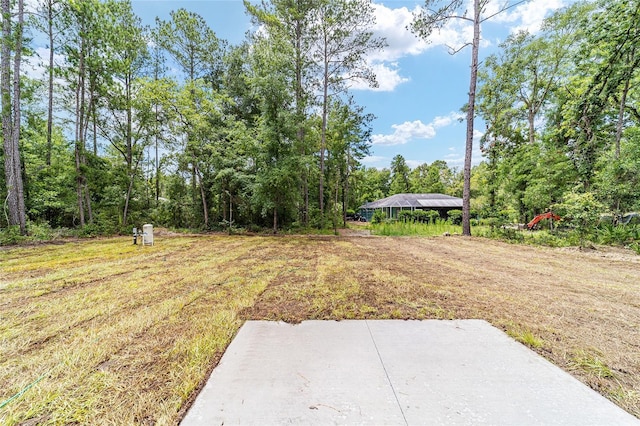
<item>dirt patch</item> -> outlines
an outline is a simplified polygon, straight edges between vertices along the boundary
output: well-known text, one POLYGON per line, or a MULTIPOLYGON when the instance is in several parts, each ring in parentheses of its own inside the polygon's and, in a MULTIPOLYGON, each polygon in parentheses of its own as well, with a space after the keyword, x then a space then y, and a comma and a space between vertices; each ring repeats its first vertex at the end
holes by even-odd
POLYGON ((558 251, 566 253, 571 253, 577 256, 583 256, 592 258, 596 258, 640 264, 640 256, 631 250, 626 248, 607 246, 594 246, 589 248, 569 247, 559 248, 558 251))
POLYGON ((371 236, 371 232, 369 229, 353 228, 345 228, 343 229, 339 229, 339 235, 345 237, 367 237, 371 236))

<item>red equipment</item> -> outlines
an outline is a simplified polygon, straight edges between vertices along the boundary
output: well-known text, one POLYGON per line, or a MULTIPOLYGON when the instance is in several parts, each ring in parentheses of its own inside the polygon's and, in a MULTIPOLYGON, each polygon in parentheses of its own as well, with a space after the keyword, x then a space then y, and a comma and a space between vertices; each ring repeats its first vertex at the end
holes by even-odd
POLYGON ((527 228, 531 230, 532 229, 534 228, 537 223, 544 219, 550 219, 558 221, 562 218, 552 212, 548 212, 536 216, 527 224, 527 228))

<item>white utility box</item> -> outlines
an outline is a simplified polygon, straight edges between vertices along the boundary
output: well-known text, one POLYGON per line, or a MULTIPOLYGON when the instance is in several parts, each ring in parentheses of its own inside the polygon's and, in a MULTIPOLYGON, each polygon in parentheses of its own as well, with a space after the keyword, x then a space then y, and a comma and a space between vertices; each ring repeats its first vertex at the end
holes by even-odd
POLYGON ((154 245, 153 225, 151 224, 144 224, 143 227, 143 245, 154 245))

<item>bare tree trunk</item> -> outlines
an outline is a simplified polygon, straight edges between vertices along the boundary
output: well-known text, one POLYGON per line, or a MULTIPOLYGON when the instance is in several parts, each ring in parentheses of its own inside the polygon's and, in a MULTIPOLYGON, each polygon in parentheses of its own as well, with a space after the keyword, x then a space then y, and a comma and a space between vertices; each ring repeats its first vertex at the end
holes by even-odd
POLYGON ((335 235, 338 235, 337 226, 338 228, 338 207, 340 187, 339 180, 339 172, 336 176, 335 189, 334 202, 332 210, 332 221, 335 235))
MULTIPOLYGON (((319 193, 320 227, 324 229, 325 221, 324 194, 325 155, 326 147, 326 139, 328 115, 328 96, 329 74, 329 65, 325 50, 324 68, 323 87, 322 123, 321 134, 320 160, 319 193)), ((325 41, 325 47, 326 45, 326 39, 325 41)))
POLYGON ((87 208, 88 222, 91 223, 93 222, 92 209, 90 194, 90 193, 86 177, 83 178, 84 182, 84 189, 86 208, 87 208))
POLYGON ((155 187, 156 191, 155 195, 156 205, 157 205, 159 200, 160 186, 160 176, 159 153, 159 149, 158 126, 157 124, 159 119, 158 106, 157 104, 155 107, 155 168, 155 187))
POLYGON ((132 120, 131 95, 131 81, 127 76, 125 79, 125 90, 127 99, 126 102, 127 103, 126 118, 127 119, 125 132, 126 156, 125 161, 127 165, 127 173, 129 180, 127 191, 125 198, 125 204, 123 212, 123 226, 127 225, 128 208, 133 188, 133 185, 135 177, 135 172, 141 160, 143 153, 141 152, 140 157, 136 158, 134 164, 132 120))
POLYGON ((464 171, 463 177, 464 181, 463 186, 463 213, 462 217, 463 235, 467 236, 471 236, 470 218, 470 195, 471 167, 473 147, 475 105, 478 65, 478 58, 480 35, 480 0, 474 0, 474 33, 472 47, 472 52, 471 73, 468 104, 467 107, 467 125, 465 154, 464 171))
POLYGON ((19 142, 20 138, 20 123, 21 119, 20 106, 21 93, 20 86, 20 74, 22 42, 24 18, 23 1, 18 0, 18 21, 15 33, 12 35, 12 28, 11 5, 9 0, 2 0, 0 7, 2 11, 2 40, 0 68, 0 89, 2 100, 2 118, 5 172, 7 195, 5 202, 8 210, 7 218, 10 225, 19 226, 21 234, 26 234, 26 217, 19 142), (14 50, 13 77, 13 88, 11 81, 11 56, 12 46, 14 50), (16 40, 13 46, 12 40, 16 40))
POLYGON ((277 232, 277 227, 278 223, 277 216, 277 205, 275 205, 273 211, 273 233, 276 234, 277 232))
POLYGON ((125 227, 127 226, 128 214, 128 209, 132 191, 134 180, 134 176, 132 175, 131 174, 127 191, 125 198, 125 204, 123 214, 123 226, 125 227))
POLYGON ((82 182, 82 178, 80 174, 81 166, 81 159, 80 144, 76 140, 75 153, 76 179, 76 191, 80 226, 84 227, 85 223, 84 210, 83 193, 82 189, 83 187, 82 182))
POLYGON ((343 218, 343 228, 347 226, 346 222, 348 202, 349 200, 349 192, 350 188, 349 185, 350 171, 349 166, 351 162, 351 157, 349 149, 347 149, 347 159, 346 170, 344 179, 343 192, 343 204, 342 208, 343 218))
POLYGON ((21 74, 21 56, 23 44, 24 12, 24 4, 23 0, 18 0, 18 24, 15 38, 14 69, 14 87, 13 107, 14 111, 13 116, 14 121, 12 134, 13 138, 13 160, 16 183, 16 187, 18 207, 18 217, 21 234, 26 235, 26 212, 24 196, 24 188, 20 152, 21 104, 21 88, 20 84, 21 74))
POLYGON ((620 159, 621 151, 621 147, 620 147, 622 136, 624 124, 624 113, 626 105, 626 101, 627 97, 630 87, 630 78, 626 80, 624 89, 623 90, 620 102, 618 119, 616 131, 615 144, 615 159, 618 160, 620 159))
POLYGON ((13 155, 13 139, 12 130, 13 126, 12 117, 11 80, 11 9, 9 0, 1 0, 2 18, 2 31, 0 71, 1 71, 0 83, 0 87, 2 102, 2 126, 3 138, 5 175, 7 195, 4 208, 7 215, 8 225, 15 225, 19 223, 19 217, 17 213, 17 195, 15 191, 16 183, 14 174, 13 155))
POLYGON ((535 112, 531 110, 528 113, 529 138, 529 144, 534 146, 535 142, 535 112))
POLYGON ((98 155, 97 136, 97 123, 96 106, 96 102, 93 95, 91 95, 91 107, 92 129, 93 152, 94 157, 98 155))
MULTIPOLYGON (((197 165, 194 160, 193 170, 194 168, 194 175, 199 183, 200 194, 202 201, 203 213, 203 217, 205 229, 208 229, 209 222, 208 205, 206 200, 206 196, 203 185, 202 181, 202 177, 197 165)), ((198 184, 198 182, 195 183, 198 184)))
POLYGON ((305 227, 309 227, 309 181, 308 183, 309 175, 309 170, 305 167, 303 181, 304 203, 304 221, 305 227))
POLYGON ((47 0, 47 20, 49 44, 49 59, 48 82, 48 100, 47 123, 47 137, 46 160, 46 165, 51 166, 52 142, 53 116, 53 101, 54 79, 54 54, 53 13, 53 0, 47 0))
MULTIPOLYGON (((296 114, 298 122, 298 127, 297 136, 301 154, 303 159, 306 159, 307 150, 304 143, 305 132, 304 127, 304 93, 302 77, 303 61, 302 43, 303 31, 303 24, 298 19, 295 26, 295 39, 294 43, 295 55, 295 86, 296 114)), ((303 209, 302 220, 305 227, 309 227, 309 199, 308 172, 306 169, 303 174, 302 190, 303 194, 303 209)))
POLYGON ((328 111, 327 86, 325 83, 323 96, 324 100, 322 103, 322 133, 320 141, 320 165, 319 188, 319 194, 320 220, 321 228, 324 228, 324 187, 325 157, 325 153, 327 145, 327 117, 328 111))
POLYGON ((78 76, 76 92, 76 104, 75 143, 76 186, 79 220, 80 227, 85 227, 85 211, 83 191, 84 181, 82 167, 84 163, 84 139, 83 137, 85 101, 84 80, 85 75, 84 60, 84 41, 80 40, 80 55, 78 69, 78 76))

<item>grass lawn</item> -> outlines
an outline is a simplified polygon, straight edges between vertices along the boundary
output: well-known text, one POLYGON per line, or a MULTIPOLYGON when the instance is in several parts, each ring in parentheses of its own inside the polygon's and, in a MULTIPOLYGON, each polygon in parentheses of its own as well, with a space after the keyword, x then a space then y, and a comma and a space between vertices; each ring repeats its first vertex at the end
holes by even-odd
POLYGON ((133 246, 128 237, 0 249, 0 424, 177 424, 244 320, 265 319, 298 322, 307 319, 372 319, 483 318, 552 361, 636 416, 640 416, 640 257, 620 250, 581 251, 512 245, 484 239, 456 237, 408 238, 343 236, 327 237, 172 236, 159 234, 153 247, 133 246))

